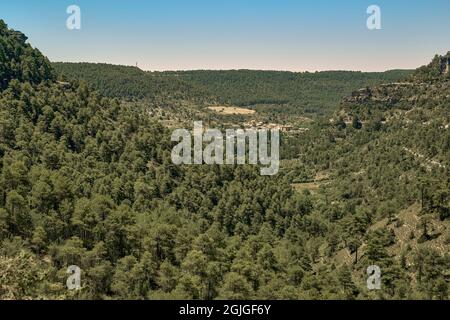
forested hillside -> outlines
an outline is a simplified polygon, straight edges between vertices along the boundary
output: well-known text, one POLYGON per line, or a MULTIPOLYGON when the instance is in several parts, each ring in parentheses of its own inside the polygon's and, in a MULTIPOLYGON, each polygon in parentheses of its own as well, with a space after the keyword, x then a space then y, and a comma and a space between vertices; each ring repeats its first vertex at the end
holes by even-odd
POLYGON ((269 71, 235 70, 237 71, 200 71, 176 72, 175 74, 188 82, 206 89, 204 90, 220 98, 220 102, 242 106, 252 106, 258 109, 279 113, 323 115, 333 112, 341 99, 359 88, 388 82, 394 82, 406 78, 411 72, 407 70, 397 70, 380 73, 371 73, 340 71, 331 71, 311 73, 307 72, 301 73, 269 71))
POLYGON ((318 115, 329 114, 336 110, 341 98, 362 87, 383 83, 400 81, 410 75, 412 71, 400 70, 376 73, 348 72, 344 71, 309 73, 302 73, 240 70, 230 71, 196 71, 174 72, 143 72, 139 68, 101 64, 75 63, 54 63, 53 65, 58 72, 69 79, 84 80, 90 83, 103 94, 111 97, 128 98, 168 98, 173 97, 198 100, 208 102, 212 104, 216 103, 255 108, 259 111, 280 114, 284 113, 318 115))
MULTIPOLYGON (((449 54, 443 57, 437 56, 430 65, 419 68, 408 81, 383 85, 359 90, 343 100, 341 108, 330 121, 330 124, 323 124, 301 136, 292 138, 287 144, 295 146, 292 157, 309 168, 314 168, 321 173, 314 181, 325 204, 321 216, 333 222, 333 227, 327 230, 326 240, 320 248, 335 250, 335 261, 351 262, 356 270, 372 263, 382 267, 384 285, 389 288, 390 293, 402 298, 414 286, 419 293, 411 297, 416 298, 422 297, 447 299, 450 274, 450 127, 450 75, 446 68, 446 62, 450 58, 449 54), (341 251, 340 239, 345 243, 346 250, 341 251)), ((299 183, 296 188, 306 188, 299 183)))
POLYGON ((206 96, 201 90, 176 77, 170 77, 162 73, 148 73, 143 71, 136 67, 124 66, 105 64, 81 63, 53 63, 52 65, 63 81, 68 79, 78 81, 82 80, 88 83, 103 95, 109 97, 123 98, 130 100, 147 98, 154 101, 158 99, 176 99, 195 100, 195 98, 202 99, 206 96))
POLYGON ((25 43, 27 37, 23 34, 13 30, 9 30, 3 20, 0 20, 0 28, 2 35, 0 44, 1 48, 0 55, 0 61, 2 62, 0 66, 0 89, 6 89, 11 80, 26 81, 33 84, 37 84, 43 81, 54 79, 53 71, 47 58, 42 55, 37 49, 33 49, 30 45, 25 43))
MULTIPOLYGON (((88 84, 68 78, 57 81, 48 60, 25 42, 25 35, 8 29, 2 21, 0 25, 0 67, 3 82, 0 91, 0 298, 9 299, 323 299, 448 299, 450 275, 449 178, 449 81, 442 72, 431 79, 417 75, 404 84, 367 88, 347 97, 331 119, 313 122, 308 131, 283 136, 284 158, 279 176, 262 177, 254 166, 174 166, 171 161, 171 131, 148 112, 148 103, 159 103, 150 96, 163 95, 173 87, 196 88, 203 80, 186 79, 190 73, 179 75, 181 82, 166 81, 148 82, 140 70, 99 65, 91 66, 74 78, 87 80, 88 84), (379 265, 382 271, 382 290, 368 291, 366 270, 369 265, 379 265), (67 269, 71 264, 82 268, 82 290, 66 290, 67 269), (116 69, 110 73, 95 69, 116 69), (134 103, 121 101, 126 97, 134 103)), ((340 95, 351 89, 331 75, 340 95)), ((213 93, 230 101, 238 96, 224 94, 219 85, 213 93)), ((354 77, 363 82, 357 73, 338 73, 339 77, 354 77)), ((168 102, 187 97, 174 92, 168 102)), ((310 90, 324 93, 322 85, 310 90)), ((425 75, 432 65, 417 72, 425 75)), ((293 88, 293 102, 300 98, 293 88)), ((337 99, 326 94, 322 101, 337 99)), ((245 90, 237 83, 233 91, 245 90)), ((209 89, 203 84, 197 93, 209 89)))

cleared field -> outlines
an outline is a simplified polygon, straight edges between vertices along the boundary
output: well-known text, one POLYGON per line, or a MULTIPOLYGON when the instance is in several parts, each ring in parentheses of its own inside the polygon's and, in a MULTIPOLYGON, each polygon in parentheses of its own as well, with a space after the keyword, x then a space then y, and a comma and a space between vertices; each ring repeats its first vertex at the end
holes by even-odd
POLYGON ((256 113, 256 111, 254 110, 243 108, 236 107, 216 106, 212 106, 207 108, 210 110, 221 114, 228 115, 252 115, 256 113))

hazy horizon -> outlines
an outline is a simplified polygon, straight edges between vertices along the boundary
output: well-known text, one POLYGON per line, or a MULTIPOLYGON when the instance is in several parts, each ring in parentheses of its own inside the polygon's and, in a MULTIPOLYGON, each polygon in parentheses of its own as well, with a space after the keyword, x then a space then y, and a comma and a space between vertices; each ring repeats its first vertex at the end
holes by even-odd
MULTIPOLYGON (((397 68, 378 71, 351 70, 339 69, 314 70, 310 71, 306 70, 303 71, 271 69, 259 69, 243 68, 221 69, 176 69, 154 70, 150 70, 141 68, 138 64, 138 69, 145 72, 158 72, 162 73, 167 72, 181 72, 204 71, 251 71, 274 72, 304 73, 340 72, 351 72, 374 73, 381 73, 393 71, 407 71, 416 69, 421 66, 417 66, 417 68, 411 68, 407 69, 403 68, 397 68)), ((94 64, 101 64, 117 66, 128 67, 136 67, 136 65, 130 65, 110 63, 106 62, 84 61, 49 61, 52 63, 71 63, 75 64, 79 63, 94 64)), ((431 61, 428 61, 424 64, 427 64, 431 61)), ((429 60, 432 58, 431 56, 429 60)))
POLYGON ((301 72, 340 71, 380 72, 401 69, 414 69, 428 63, 435 54, 443 54, 450 50, 450 20, 448 16, 450 1, 435 0, 432 5, 424 0, 415 1, 413 5, 407 0, 390 1, 386 0, 350 0, 340 3, 329 0, 320 0, 312 2, 289 0, 264 0, 256 2, 249 0, 211 1, 203 0, 185 1, 179 0, 114 2, 108 3, 98 0, 44 1, 17 0, 12 3, 0 3, 1 18, 12 28, 24 32, 33 46, 38 48, 53 61, 104 63, 135 66, 147 71, 228 70, 259 70, 301 72), (366 25, 368 7, 374 3, 381 8, 382 30, 369 30, 366 25), (66 29, 67 7, 74 4, 81 8, 81 30, 70 30, 66 29))

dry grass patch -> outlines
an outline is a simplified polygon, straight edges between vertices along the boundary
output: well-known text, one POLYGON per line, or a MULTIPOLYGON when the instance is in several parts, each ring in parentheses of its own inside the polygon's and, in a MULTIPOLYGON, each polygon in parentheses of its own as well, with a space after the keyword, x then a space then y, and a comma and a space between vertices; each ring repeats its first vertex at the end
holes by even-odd
POLYGON ((218 106, 212 106, 207 108, 210 110, 221 114, 228 115, 252 115, 256 113, 256 111, 254 110, 243 108, 236 107, 218 106))

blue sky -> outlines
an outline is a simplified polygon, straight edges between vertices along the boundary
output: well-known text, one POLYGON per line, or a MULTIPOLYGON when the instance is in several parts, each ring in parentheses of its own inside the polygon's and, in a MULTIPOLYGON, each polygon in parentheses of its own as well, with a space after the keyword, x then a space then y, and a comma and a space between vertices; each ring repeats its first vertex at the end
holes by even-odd
POLYGON ((37 47, 53 61, 83 61, 133 65, 137 63, 142 69, 154 70, 209 69, 252 69, 305 71, 328 70, 350 70, 379 71, 398 68, 414 68, 427 63, 435 54, 450 51, 450 0, 444 0, 278 0, 61 0, 15 0, 0 2, 0 16, 11 27, 27 34, 31 44, 37 47), (380 6, 382 15, 382 30, 369 31, 366 26, 367 7, 373 4, 380 6), (73 3, 81 8, 82 29, 70 31, 66 27, 66 8, 73 3))

